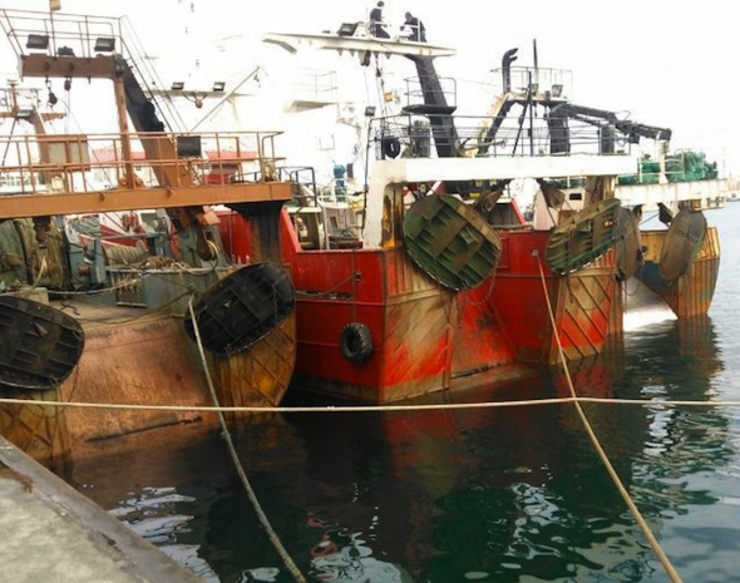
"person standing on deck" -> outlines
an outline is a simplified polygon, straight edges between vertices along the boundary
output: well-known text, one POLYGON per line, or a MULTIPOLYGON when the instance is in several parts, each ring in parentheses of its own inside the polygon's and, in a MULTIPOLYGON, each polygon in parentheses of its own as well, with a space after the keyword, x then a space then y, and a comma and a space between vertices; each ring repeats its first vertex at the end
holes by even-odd
POLYGON ((410 12, 405 12, 405 26, 409 28, 410 30, 409 40, 417 42, 426 42, 426 36, 424 24, 418 17, 413 16, 410 12))
POLYGON ((383 0, 379 0, 374 8, 370 12, 369 18, 370 20, 370 31, 373 36, 379 38, 391 38, 385 28, 385 24, 383 21, 383 12, 384 4, 383 0))

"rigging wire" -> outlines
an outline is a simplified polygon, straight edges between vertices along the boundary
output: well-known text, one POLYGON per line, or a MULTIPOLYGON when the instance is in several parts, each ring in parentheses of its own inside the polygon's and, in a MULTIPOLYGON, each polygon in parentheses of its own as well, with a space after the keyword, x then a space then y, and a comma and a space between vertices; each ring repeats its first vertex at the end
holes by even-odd
MULTIPOLYGON (((1 165, 5 166, 7 158, 11 144, 11 140, 7 139, 5 147, 5 150, 3 155, 1 165)), ((10 133, 10 137, 12 137, 18 120, 14 117, 11 124, 10 133)))

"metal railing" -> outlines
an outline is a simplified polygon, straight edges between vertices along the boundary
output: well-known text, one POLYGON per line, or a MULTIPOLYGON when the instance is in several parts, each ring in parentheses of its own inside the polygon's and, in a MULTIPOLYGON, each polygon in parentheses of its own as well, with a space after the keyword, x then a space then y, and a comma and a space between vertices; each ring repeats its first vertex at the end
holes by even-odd
POLYGON ((134 188, 158 186, 156 176, 167 176, 171 187, 222 184, 243 180, 248 176, 251 182, 277 181, 281 177, 274 171, 283 160, 275 155, 274 139, 280 132, 200 132, 196 134, 174 133, 130 133, 133 155, 127 158, 124 154, 124 138, 119 134, 61 134, 0 136, 4 145, 5 155, 0 166, 0 185, 4 194, 38 194, 52 192, 92 192, 115 188, 125 183, 134 188), (145 141, 150 150, 177 151, 176 157, 164 155, 152 159, 145 156, 145 141), (133 181, 126 181, 127 173, 133 169, 137 175, 133 181))
POLYGON ((300 101, 322 103, 333 103, 337 101, 338 97, 338 83, 335 71, 328 70, 308 69, 300 69, 295 76, 293 87, 293 101, 300 101))
POLYGON ((613 131, 604 131, 605 125, 596 125, 571 118, 518 116, 506 118, 494 132, 490 131, 492 121, 491 117, 475 116, 425 115, 401 114, 372 120, 369 135, 370 145, 375 147, 376 158, 394 157, 388 150, 388 144, 395 140, 398 155, 405 157, 426 157, 433 156, 434 147, 440 143, 448 144, 453 134, 449 129, 451 123, 454 128, 455 150, 459 156, 518 157, 554 155, 591 154, 631 154, 634 146, 627 137, 613 131))
POLYGON ((518 94, 526 94, 531 90, 532 94, 539 99, 544 99, 549 96, 555 100, 573 98, 573 75, 571 70, 541 67, 534 67, 518 66, 520 67, 500 68, 490 70, 493 76, 492 91, 495 96, 510 92, 518 94))
POLYGON ((0 13, 0 25, 5 33, 17 57, 30 53, 42 53, 51 56, 72 56, 90 58, 100 53, 109 53, 121 50, 121 37, 119 20, 114 18, 46 12, 14 10, 2 9, 0 13))
POLYGON ((430 102, 437 104, 445 103, 449 107, 454 109, 457 105, 457 98, 458 92, 456 79, 449 77, 442 77, 436 75, 432 76, 416 76, 405 79, 405 105, 407 108, 430 102), (438 84, 439 89, 432 90, 429 86, 435 86, 438 84))

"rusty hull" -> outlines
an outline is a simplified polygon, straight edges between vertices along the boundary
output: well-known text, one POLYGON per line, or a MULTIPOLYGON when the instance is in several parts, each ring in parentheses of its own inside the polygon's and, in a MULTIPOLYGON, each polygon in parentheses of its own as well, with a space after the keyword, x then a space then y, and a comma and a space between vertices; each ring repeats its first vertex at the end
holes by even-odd
MULTIPOLYGON (((79 317, 85 321, 86 346, 78 366, 69 378, 55 391, 4 391, 1 396, 27 399, 31 401, 68 401, 88 403, 198 407, 213 405, 197 344, 187 337, 181 317, 123 308, 128 319, 122 319, 121 307, 78 306, 75 302, 79 317), (115 315, 118 321, 105 323, 105 319, 115 315)), ((60 466, 70 455, 76 460, 96 453, 93 444, 157 428, 196 423, 204 427, 217 426, 218 418, 213 412, 65 407, 7 405, 0 406, 0 432, 39 462, 60 466)), ((208 364, 219 400, 224 405, 278 405, 288 387, 295 362, 295 316, 291 315, 277 328, 248 350, 218 362, 207 356, 208 364)))
MULTIPOLYGON (((670 284, 656 281, 654 277, 645 282, 651 290, 664 300, 678 318, 687 318, 707 314, 712 302, 719 272, 720 252, 719 236, 716 227, 709 227, 697 256, 686 271, 670 284)), ((650 231, 642 233, 642 243, 648 248, 644 255, 646 267, 645 273, 652 275, 657 268, 651 270, 649 266, 655 266, 659 263, 663 244, 667 231, 650 231)))

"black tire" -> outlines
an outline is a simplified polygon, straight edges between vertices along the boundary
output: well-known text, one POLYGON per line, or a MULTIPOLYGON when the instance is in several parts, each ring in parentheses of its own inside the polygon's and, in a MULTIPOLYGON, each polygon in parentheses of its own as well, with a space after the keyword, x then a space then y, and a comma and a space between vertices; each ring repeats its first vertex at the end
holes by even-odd
POLYGON ((393 137, 384 137, 381 141, 382 150, 384 157, 395 159, 400 154, 401 148, 401 143, 397 138, 393 137))
POLYGON ((340 350, 344 358, 350 362, 356 364, 361 364, 369 360, 373 352, 373 341, 371 332, 367 326, 359 322, 353 322, 348 324, 342 329, 340 337, 340 350))

